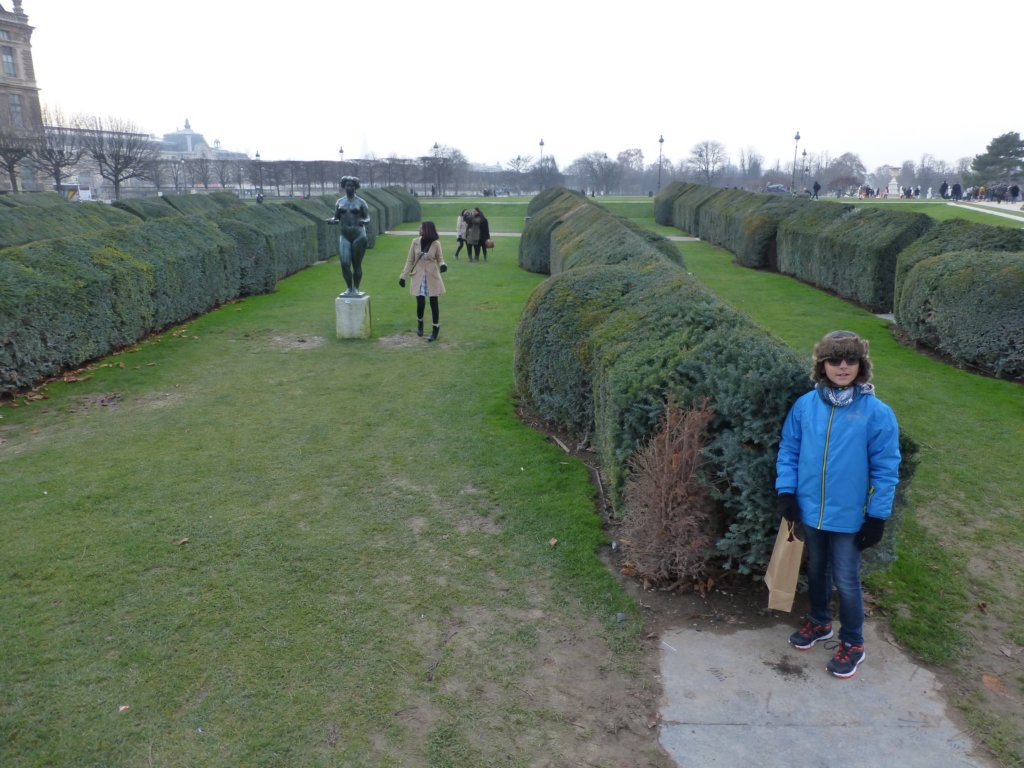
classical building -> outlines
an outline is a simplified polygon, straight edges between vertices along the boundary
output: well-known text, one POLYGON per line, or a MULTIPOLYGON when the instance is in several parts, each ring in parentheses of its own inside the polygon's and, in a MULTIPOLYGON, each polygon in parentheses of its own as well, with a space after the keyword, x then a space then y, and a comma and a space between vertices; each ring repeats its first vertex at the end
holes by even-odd
POLYGON ((28 25, 28 18, 23 12, 21 0, 13 0, 13 11, 7 11, 8 2, 0 3, 0 131, 39 131, 42 127, 42 120, 38 88, 36 84, 31 48, 31 36, 34 28, 28 25))

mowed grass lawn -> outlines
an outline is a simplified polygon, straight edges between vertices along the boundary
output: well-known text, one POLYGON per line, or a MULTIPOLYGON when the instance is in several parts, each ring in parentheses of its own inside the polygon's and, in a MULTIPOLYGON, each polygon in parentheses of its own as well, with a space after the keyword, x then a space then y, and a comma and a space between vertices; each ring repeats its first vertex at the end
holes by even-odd
MULTIPOLYGON (((515 238, 504 238, 486 265, 452 261, 453 238, 444 238, 450 264, 437 344, 415 337, 414 299, 396 284, 411 238, 383 235, 366 257, 363 288, 372 295, 374 339, 336 340, 334 299, 344 288, 336 258, 281 282, 276 293, 231 304, 92 366, 79 382, 49 384, 47 399, 0 408, 0 500, 5 532, 0 548, 4 587, 0 603, 0 766, 524 766, 599 751, 602 735, 580 712, 594 703, 560 695, 559 676, 602 679, 623 692, 646 687, 638 610, 595 555, 603 542, 587 468, 518 421, 512 396, 512 339, 521 308, 541 277, 517 269, 515 238)), ((492 229, 521 225, 525 203, 492 218, 492 229)))

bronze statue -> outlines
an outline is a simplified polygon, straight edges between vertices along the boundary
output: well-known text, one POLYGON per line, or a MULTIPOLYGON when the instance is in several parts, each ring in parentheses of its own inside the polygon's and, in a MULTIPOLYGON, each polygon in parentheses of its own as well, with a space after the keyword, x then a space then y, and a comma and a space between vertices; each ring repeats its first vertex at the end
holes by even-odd
POLYGON ((359 178, 352 176, 344 176, 341 183, 346 195, 337 201, 334 217, 326 221, 330 225, 340 225, 339 252, 342 273, 348 289, 342 296, 358 297, 366 295, 358 290, 362 276, 361 266, 368 242, 365 226, 371 221, 366 201, 354 194, 360 186, 359 178))

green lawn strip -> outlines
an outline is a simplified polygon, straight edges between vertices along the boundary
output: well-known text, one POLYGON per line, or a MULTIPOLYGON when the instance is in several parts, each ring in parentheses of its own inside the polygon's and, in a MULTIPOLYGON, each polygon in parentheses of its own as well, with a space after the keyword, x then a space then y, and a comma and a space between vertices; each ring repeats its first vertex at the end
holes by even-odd
POLYGON ((511 765, 524 728, 537 748, 553 733, 575 729, 533 701, 523 687, 537 665, 534 650, 542 632, 568 628, 602 633, 626 674, 639 669, 639 626, 633 604, 594 554, 603 540, 586 469, 517 421, 512 400, 511 342, 520 309, 540 277, 516 269, 513 239, 486 264, 455 264, 446 276, 439 343, 414 338, 414 299, 396 284, 409 239, 384 236, 367 255, 363 288, 372 292, 374 340, 336 340, 333 297, 344 287, 336 261, 313 267, 281 283, 277 293, 234 303, 95 365, 87 382, 49 385, 49 400, 1 410, 0 489, 8 530, 0 552, 6 575, 0 615, 4 636, 0 762, 6 765, 314 765, 419 765, 511 765))

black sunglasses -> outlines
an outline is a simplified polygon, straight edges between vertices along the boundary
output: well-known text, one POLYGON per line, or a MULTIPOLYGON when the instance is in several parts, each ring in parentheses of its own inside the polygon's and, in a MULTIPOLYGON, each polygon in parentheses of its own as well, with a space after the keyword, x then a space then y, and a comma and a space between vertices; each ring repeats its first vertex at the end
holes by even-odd
POLYGON ((858 355, 847 355, 845 356, 832 356, 825 359, 825 361, 835 366, 839 366, 844 361, 851 366, 861 363, 861 357, 858 355))

